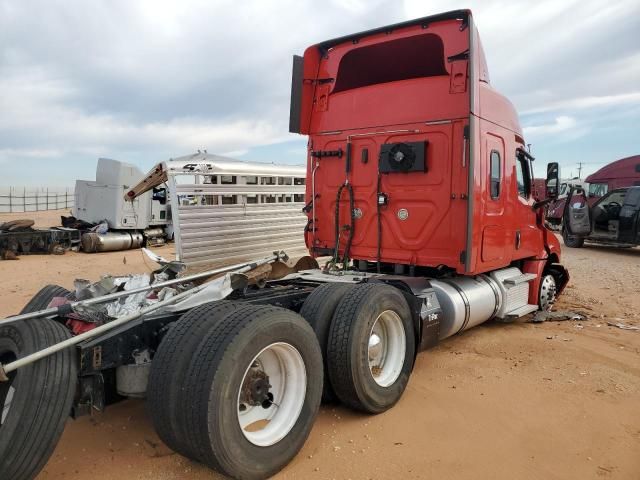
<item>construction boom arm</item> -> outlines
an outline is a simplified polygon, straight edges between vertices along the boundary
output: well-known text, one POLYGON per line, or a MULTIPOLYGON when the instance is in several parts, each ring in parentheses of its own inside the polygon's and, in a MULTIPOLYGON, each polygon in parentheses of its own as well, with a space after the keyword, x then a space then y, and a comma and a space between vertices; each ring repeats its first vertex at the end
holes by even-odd
POLYGON ((168 180, 168 176, 167 171, 163 163, 160 163, 153 168, 143 179, 127 191, 124 197, 126 201, 132 201, 139 196, 148 191, 164 183, 168 180))

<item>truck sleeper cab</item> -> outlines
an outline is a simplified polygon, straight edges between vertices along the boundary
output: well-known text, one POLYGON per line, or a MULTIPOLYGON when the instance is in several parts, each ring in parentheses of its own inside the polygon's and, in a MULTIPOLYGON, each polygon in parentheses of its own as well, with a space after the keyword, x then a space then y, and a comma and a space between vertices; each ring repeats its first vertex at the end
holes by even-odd
POLYGON ((290 130, 308 135, 307 196, 309 222, 305 238, 310 251, 314 256, 330 255, 336 260, 353 261, 361 270, 430 276, 445 273, 450 275, 472 277, 506 268, 518 268, 528 279, 528 303, 513 305, 513 311, 524 312, 537 306, 543 272, 553 270, 557 291, 561 291, 568 278, 559 265, 559 241, 543 226, 540 209, 534 208, 532 167, 515 110, 509 101, 491 87, 483 49, 469 11, 460 10, 327 41, 308 48, 303 57, 294 57, 290 130))

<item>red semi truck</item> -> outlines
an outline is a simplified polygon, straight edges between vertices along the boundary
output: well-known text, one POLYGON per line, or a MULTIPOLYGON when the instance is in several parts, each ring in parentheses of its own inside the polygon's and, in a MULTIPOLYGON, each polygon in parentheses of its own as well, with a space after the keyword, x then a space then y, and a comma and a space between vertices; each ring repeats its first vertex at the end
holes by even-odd
MULTIPOLYGON (((541 223, 541 211, 532 197, 532 157, 527 153, 518 117, 511 103, 491 87, 482 44, 468 12, 456 12, 332 40, 308 48, 303 58, 295 58, 290 130, 309 135, 307 245, 314 256, 331 255, 336 259, 353 259, 366 270, 374 263, 377 271, 398 273, 444 271, 466 278, 508 267, 518 268, 527 279, 529 305, 537 305, 539 285, 545 275, 559 260, 559 242, 541 223)), ((553 277, 560 288, 564 285, 565 273, 553 277)))
MULTIPOLYGON (((560 263, 560 244, 543 223, 542 205, 532 198, 532 168, 516 113, 510 102, 491 87, 484 54, 470 10, 458 10, 355 34, 313 45, 294 60, 290 130, 309 136, 305 240, 312 256, 331 258, 322 270, 311 259, 285 276, 258 277, 266 271, 273 273, 281 255, 208 273, 233 273, 118 317, 85 318, 90 306, 142 291, 137 289, 60 304, 70 292, 58 286, 45 287, 18 315, 0 321, 0 478, 31 479, 43 467, 60 436, 70 410, 76 415, 102 409, 119 396, 147 396, 151 418, 162 440, 179 453, 235 478, 264 479, 284 467, 302 447, 311 429, 322 398, 339 402, 364 413, 376 414, 391 408, 404 393, 417 353, 487 320, 511 321, 539 309, 549 309, 569 279, 560 263)), ((547 188, 552 197, 558 190, 558 164, 548 165, 547 188)), ((181 280, 187 286, 205 274, 150 285, 152 291, 181 280)))
POLYGON ((640 155, 635 155, 618 160, 603 167, 586 178, 585 182, 589 184, 589 196, 602 197, 608 192, 615 189, 636 186, 640 186, 640 155))
MULTIPOLYGON (((590 175, 583 181, 579 179, 569 180, 560 184, 559 198, 549 204, 547 209, 546 220, 553 227, 561 228, 565 211, 566 199, 572 187, 580 187, 587 192, 587 203, 592 206, 609 192, 615 189, 640 186, 640 154, 618 160, 607 165, 590 175)), ((539 186, 544 184, 544 180, 536 180, 538 189, 541 193, 544 189, 539 186)))

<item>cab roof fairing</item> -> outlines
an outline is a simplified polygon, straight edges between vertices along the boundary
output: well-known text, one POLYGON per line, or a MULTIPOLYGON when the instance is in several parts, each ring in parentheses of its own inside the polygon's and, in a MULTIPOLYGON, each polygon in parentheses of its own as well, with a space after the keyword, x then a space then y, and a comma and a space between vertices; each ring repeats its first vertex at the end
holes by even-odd
MULTIPOLYGON (((421 25, 426 28, 432 23, 449 20, 462 20, 461 29, 470 27, 470 35, 473 39, 470 51, 474 63, 473 72, 472 87, 475 91, 472 97, 471 113, 497 123, 513 132, 519 139, 523 139, 523 133, 517 112, 510 100, 492 87, 490 83, 490 75, 482 43, 470 9, 460 9, 389 25, 324 41, 309 47, 305 50, 303 60, 303 79, 316 79, 322 58, 329 50, 348 42, 357 43, 364 38, 405 28, 421 25)), ((302 96, 303 100, 300 106, 300 129, 298 133, 305 134, 310 134, 310 124, 312 115, 310 99, 314 99, 317 82, 307 82, 303 86, 302 96)))
MULTIPOLYGON (((290 121, 290 132, 306 135, 312 135, 312 121, 317 90, 323 84, 336 79, 320 79, 323 62, 334 49, 352 51, 359 47, 349 48, 351 45, 362 44, 362 46, 384 42, 380 36, 395 33, 398 38, 410 37, 416 34, 416 27, 420 27, 427 33, 431 24, 449 21, 460 21, 459 31, 472 31, 469 27, 473 25, 471 10, 455 10, 449 12, 423 17, 377 28, 317 43, 306 48, 302 57, 294 56, 294 73, 292 81, 292 91, 290 121)), ((482 52, 483 76, 484 81, 488 81, 488 73, 482 52)), ((465 52, 449 52, 449 56, 465 52)), ((339 126, 335 130, 343 130, 339 126)))
POLYGON ((403 28, 410 27, 417 25, 423 25, 425 29, 431 23, 447 20, 462 20, 467 25, 469 24, 472 16, 471 10, 467 9, 460 9, 410 20, 368 30, 324 41, 310 47, 305 52, 305 56, 310 50, 315 49, 322 54, 326 53, 330 49, 342 43, 351 42, 357 42, 363 38, 382 33, 386 33, 403 28))

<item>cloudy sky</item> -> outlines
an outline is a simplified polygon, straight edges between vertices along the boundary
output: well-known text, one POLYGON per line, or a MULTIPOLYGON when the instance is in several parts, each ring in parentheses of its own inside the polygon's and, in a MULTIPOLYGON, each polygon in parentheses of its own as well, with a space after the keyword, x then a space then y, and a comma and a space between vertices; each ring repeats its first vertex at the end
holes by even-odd
POLYGON ((185 1, 137 0, 0 0, 0 185, 72 185, 75 178, 93 178, 97 157, 105 156, 135 163, 145 170, 161 160, 202 149, 247 160, 304 163, 305 138, 287 133, 291 56, 302 53, 307 45, 340 35, 457 8, 472 8, 483 40, 493 84, 514 102, 537 160, 537 172, 542 175, 546 161, 561 161, 564 176, 577 173, 577 162, 583 162, 587 174, 618 158, 640 153, 640 4, 637 0, 603 1, 553 0, 525 1, 503 0, 466 1, 380 0, 185 1))

